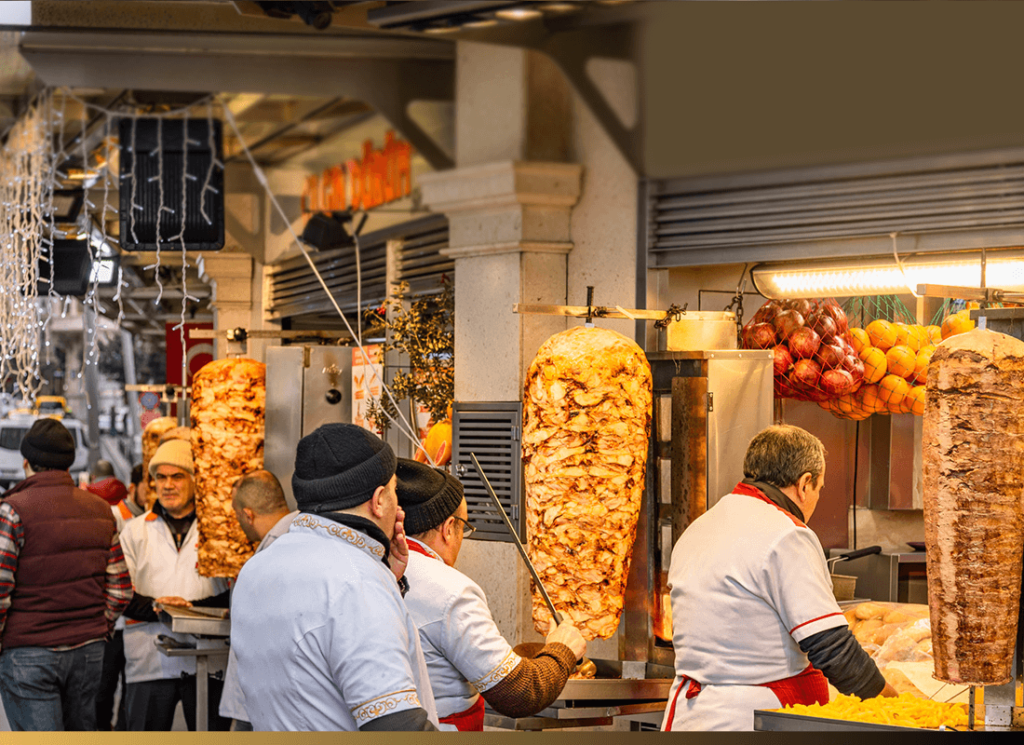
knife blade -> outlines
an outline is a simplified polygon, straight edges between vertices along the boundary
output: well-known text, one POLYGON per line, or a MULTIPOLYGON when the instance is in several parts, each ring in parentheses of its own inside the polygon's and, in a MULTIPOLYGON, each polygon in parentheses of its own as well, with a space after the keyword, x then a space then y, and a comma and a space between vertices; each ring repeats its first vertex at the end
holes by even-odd
POLYGON ((470 453, 470 457, 491 499, 505 523, 513 539, 515 545, 556 623, 560 625, 563 621, 561 614, 557 612, 536 570, 505 511, 478 461, 475 453, 470 453))

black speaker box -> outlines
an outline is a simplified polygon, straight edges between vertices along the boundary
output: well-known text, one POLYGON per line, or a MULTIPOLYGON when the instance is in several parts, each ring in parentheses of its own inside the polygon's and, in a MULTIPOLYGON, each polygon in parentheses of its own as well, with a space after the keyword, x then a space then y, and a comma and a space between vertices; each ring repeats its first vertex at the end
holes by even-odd
POLYGON ((159 217, 159 249, 180 249, 182 228, 182 186, 183 168, 187 174, 184 231, 185 249, 193 251, 217 251, 224 246, 224 176, 222 167, 215 165, 205 195, 202 190, 213 159, 222 162, 222 124, 219 120, 193 119, 126 118, 119 121, 120 156, 120 247, 127 251, 156 250, 160 190, 162 182, 164 211, 159 217), (162 179, 160 172, 160 158, 157 154, 158 142, 162 145, 162 179), (212 149, 209 126, 213 123, 212 149), (208 221, 201 215, 204 207, 208 221))
MULTIPOLYGON (((52 248, 53 264, 53 290, 60 295, 83 296, 87 292, 91 271, 91 259, 88 241, 82 240, 55 240, 52 248)), ((39 295, 48 295, 50 290, 49 284, 51 267, 50 260, 46 258, 39 261, 39 279, 37 290, 39 295)))

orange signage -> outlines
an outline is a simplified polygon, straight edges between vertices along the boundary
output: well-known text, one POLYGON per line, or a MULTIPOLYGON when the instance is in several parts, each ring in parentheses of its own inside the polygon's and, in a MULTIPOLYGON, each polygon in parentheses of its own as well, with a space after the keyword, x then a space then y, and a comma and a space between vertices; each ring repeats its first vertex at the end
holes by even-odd
POLYGON ((303 214, 307 216, 319 212, 342 211, 350 207, 354 210, 367 210, 408 196, 411 192, 411 158, 412 148, 409 143, 396 139, 392 130, 385 134, 383 149, 374 149, 372 140, 364 141, 362 159, 352 159, 306 178, 301 201, 303 214))

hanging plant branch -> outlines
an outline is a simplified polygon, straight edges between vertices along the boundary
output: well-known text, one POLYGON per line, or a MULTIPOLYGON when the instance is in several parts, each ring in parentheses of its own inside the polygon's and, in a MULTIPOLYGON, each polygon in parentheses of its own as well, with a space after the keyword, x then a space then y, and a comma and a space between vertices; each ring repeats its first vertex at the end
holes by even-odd
MULTIPOLYGON (((365 312, 365 318, 368 323, 383 325, 389 334, 382 348, 383 352, 398 351, 408 356, 408 369, 397 370, 389 386, 397 400, 411 400, 426 407, 436 423, 448 418, 449 409, 454 399, 454 287, 446 275, 442 275, 439 293, 421 297, 410 302, 408 282, 400 283, 381 308, 365 312)), ((379 427, 383 428, 395 412, 387 410, 391 404, 375 401, 369 405, 367 416, 379 427)))

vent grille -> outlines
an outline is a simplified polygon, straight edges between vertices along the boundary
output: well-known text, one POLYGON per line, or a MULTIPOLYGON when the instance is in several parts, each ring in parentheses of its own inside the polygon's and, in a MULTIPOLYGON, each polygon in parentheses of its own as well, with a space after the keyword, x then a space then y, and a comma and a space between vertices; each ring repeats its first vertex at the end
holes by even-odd
POLYGON ((1013 150, 949 157, 797 170, 772 174, 679 180, 652 184, 648 235, 652 267, 751 260, 744 252, 755 252, 765 259, 764 247, 885 236, 891 233, 914 234, 1003 230, 1024 228, 1024 151, 1013 150))
POLYGON ((407 282, 409 286, 409 298, 439 293, 443 274, 454 283, 455 260, 444 256, 439 252, 448 247, 448 226, 406 236, 401 243, 398 255, 397 275, 399 280, 407 282))
POLYGON ((473 539, 512 542, 512 538, 477 472, 469 454, 474 453, 519 537, 524 538, 522 471, 520 439, 521 425, 521 404, 517 402, 456 403, 453 407, 453 461, 458 476, 464 487, 470 524, 476 528, 473 539))

